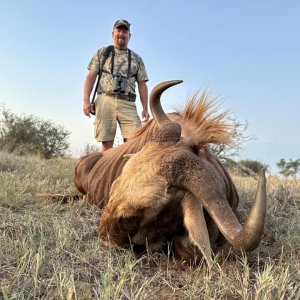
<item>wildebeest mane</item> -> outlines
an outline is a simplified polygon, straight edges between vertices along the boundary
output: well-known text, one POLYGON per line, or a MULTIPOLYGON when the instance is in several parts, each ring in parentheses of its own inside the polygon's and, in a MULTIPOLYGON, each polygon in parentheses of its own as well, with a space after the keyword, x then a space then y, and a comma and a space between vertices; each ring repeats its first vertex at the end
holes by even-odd
MULTIPOLYGON (((227 144, 231 142, 232 133, 231 132, 232 127, 227 121, 228 112, 218 113, 218 109, 220 101, 209 92, 203 91, 199 97, 199 92, 195 94, 189 99, 183 107, 179 107, 173 112, 168 115, 171 120, 180 123, 184 130, 183 135, 187 138, 191 139, 195 145, 200 146, 211 143, 216 144, 227 144)), ((136 130, 130 139, 134 139, 141 146, 146 143, 157 129, 156 123, 151 120, 142 127, 136 130)))

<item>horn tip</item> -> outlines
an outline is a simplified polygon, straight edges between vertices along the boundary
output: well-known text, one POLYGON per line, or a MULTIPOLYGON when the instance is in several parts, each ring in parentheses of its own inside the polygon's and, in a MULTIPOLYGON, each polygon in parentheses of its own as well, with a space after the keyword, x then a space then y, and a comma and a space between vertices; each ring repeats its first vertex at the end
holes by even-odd
POLYGON ((177 83, 176 84, 184 83, 183 82, 183 80, 175 80, 173 81, 177 83))

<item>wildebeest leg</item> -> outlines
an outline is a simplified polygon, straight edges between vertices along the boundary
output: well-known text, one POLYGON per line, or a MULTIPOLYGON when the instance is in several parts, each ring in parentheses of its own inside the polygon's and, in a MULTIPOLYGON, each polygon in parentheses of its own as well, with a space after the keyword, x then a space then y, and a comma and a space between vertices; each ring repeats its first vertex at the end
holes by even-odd
POLYGON ((189 233, 189 237, 192 242, 197 246, 203 255, 206 261, 208 266, 211 267, 213 263, 211 256, 212 253, 210 243, 206 222, 204 217, 203 208, 201 204, 191 193, 187 192, 184 197, 182 201, 183 212, 184 216, 184 224, 186 228, 189 233))

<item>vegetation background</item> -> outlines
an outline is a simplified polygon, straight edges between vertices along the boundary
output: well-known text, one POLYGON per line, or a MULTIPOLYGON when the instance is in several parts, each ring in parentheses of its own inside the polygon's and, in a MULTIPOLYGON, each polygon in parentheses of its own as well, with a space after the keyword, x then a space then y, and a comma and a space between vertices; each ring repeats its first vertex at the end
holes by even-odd
MULTIPOLYGON (((160 253, 142 255, 137 257, 130 251, 108 248, 100 244, 98 238, 98 223, 102 212, 99 208, 81 201, 53 202, 49 200, 39 200, 35 195, 39 193, 51 193, 74 194, 73 175, 75 159, 58 157, 46 160, 36 156, 21 156, 0 151, 0 281, 1 289, 0 298, 5 299, 231 299, 300 299, 300 182, 296 179, 283 179, 273 176, 268 177, 268 200, 266 228, 262 243, 256 251, 247 254, 234 251, 229 247, 215 258, 216 264, 210 272, 204 264, 193 266, 180 262, 160 253)), ((240 219, 244 220, 254 197, 257 181, 255 176, 244 177, 231 173, 241 198, 240 219)))

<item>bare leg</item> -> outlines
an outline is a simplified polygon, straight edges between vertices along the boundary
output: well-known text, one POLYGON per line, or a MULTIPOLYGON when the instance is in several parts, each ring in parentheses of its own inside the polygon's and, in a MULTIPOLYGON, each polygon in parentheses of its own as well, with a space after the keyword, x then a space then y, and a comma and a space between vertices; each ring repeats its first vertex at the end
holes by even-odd
POLYGON ((103 152, 113 147, 113 143, 114 141, 112 140, 110 141, 102 141, 102 147, 101 152, 103 152))

